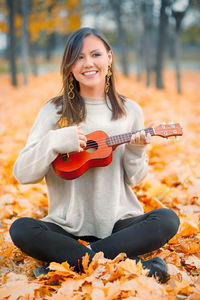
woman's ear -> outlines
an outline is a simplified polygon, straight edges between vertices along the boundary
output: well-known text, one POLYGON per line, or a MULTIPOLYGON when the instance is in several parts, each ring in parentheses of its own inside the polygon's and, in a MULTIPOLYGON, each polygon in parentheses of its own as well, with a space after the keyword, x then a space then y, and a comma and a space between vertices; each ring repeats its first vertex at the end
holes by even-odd
POLYGON ((112 63, 112 59, 113 55, 111 50, 109 50, 108 53, 108 60, 110 66, 112 63))

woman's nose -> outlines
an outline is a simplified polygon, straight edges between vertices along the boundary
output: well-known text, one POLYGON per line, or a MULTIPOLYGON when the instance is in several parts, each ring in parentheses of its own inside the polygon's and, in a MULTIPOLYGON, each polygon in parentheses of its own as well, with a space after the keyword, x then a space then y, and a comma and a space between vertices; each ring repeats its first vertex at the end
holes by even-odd
POLYGON ((93 61, 91 57, 85 57, 84 65, 87 67, 90 66, 88 67, 93 66, 93 61))

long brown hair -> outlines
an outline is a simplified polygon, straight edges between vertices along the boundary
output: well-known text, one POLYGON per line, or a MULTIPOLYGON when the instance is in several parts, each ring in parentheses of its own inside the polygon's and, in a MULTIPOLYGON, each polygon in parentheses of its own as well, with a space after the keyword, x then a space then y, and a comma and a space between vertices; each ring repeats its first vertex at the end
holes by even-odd
MULTIPOLYGON (((80 53, 82 48, 83 40, 86 36, 93 35, 99 38, 104 44, 108 52, 112 49, 101 32, 93 28, 85 27, 81 28, 70 35, 67 40, 62 60, 60 71, 61 71, 63 87, 62 85, 62 95, 53 99, 53 102, 58 106, 62 105, 62 117, 67 119, 68 125, 77 124, 85 120, 86 116, 86 110, 84 100, 81 96, 79 92, 80 91, 79 82, 75 79, 73 75, 73 81, 75 97, 71 101, 68 96, 69 88, 69 79, 70 69, 73 64, 77 59, 80 53)), ((110 79, 110 86, 107 94, 111 103, 112 117, 112 121, 120 118, 126 114, 124 106, 124 102, 125 100, 123 96, 119 95, 116 91, 115 87, 114 68, 112 62, 111 69, 112 75, 110 79)))

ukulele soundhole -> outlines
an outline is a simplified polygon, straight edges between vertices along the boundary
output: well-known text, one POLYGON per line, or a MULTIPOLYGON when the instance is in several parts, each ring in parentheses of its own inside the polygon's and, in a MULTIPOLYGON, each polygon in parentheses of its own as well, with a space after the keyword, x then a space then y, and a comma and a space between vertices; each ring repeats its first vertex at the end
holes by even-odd
POLYGON ((96 142, 93 140, 88 140, 87 143, 85 151, 89 152, 92 153, 90 152, 94 152, 98 149, 98 145, 97 142, 96 142))

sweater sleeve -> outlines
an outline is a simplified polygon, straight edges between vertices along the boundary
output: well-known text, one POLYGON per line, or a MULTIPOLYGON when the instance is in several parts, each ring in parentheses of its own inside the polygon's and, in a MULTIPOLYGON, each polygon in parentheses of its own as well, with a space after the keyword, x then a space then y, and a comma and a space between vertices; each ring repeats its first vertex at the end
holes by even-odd
MULTIPOLYGON (((123 159, 123 163, 125 174, 125 181, 130 185, 134 186, 141 182, 142 180, 146 175, 148 171, 148 157, 145 150, 146 146, 140 145, 135 145, 128 143, 125 147, 125 151, 123 159)), ((144 119, 142 110, 140 106, 136 105, 134 109, 134 114, 135 118, 134 119, 132 131, 135 131, 140 130, 144 128, 144 119)))
POLYGON ((14 175, 20 183, 33 183, 41 181, 45 175, 48 171, 49 167, 53 161, 59 153, 66 153, 76 151, 79 149, 79 145, 78 138, 75 125, 73 126, 56 129, 57 123, 59 119, 55 106, 51 102, 47 102, 40 111, 32 128, 25 147, 21 152, 14 165, 14 175))

